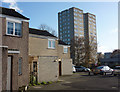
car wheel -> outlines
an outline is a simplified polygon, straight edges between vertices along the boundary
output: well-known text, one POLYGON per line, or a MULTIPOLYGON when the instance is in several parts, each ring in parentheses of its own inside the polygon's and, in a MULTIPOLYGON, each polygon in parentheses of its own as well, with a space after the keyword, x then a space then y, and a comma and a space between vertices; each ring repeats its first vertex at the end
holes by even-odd
POLYGON ((103 71, 102 73, 101 71, 100 75, 104 75, 103 71))
POLYGON ((88 75, 91 75, 90 71, 89 73, 88 71, 88 75))
POLYGON ((106 75, 106 72, 104 72, 104 75, 106 75))
POLYGON ((113 72, 110 74, 113 75, 115 73, 113 72))

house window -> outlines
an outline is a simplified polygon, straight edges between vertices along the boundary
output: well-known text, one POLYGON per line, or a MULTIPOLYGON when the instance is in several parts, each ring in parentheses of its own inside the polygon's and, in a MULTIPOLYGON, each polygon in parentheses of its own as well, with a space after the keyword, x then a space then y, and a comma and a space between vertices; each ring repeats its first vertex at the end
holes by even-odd
POLYGON ((7 35, 20 36, 21 36, 22 30, 22 28, 21 23, 17 23, 8 21, 7 24, 7 33, 6 31, 7 35))
POLYGON ((22 58, 19 58, 18 65, 18 74, 21 75, 22 73, 22 58))
POLYGON ((21 24, 19 23, 15 23, 15 35, 21 36, 21 24))
POLYGON ((55 41, 52 41, 52 47, 55 48, 55 41))
POLYGON ((8 22, 7 27, 7 34, 13 34, 13 23, 12 22, 8 22))
POLYGON ((48 46, 50 49, 51 45, 51 41, 48 41, 48 46))
POLYGON ((51 39, 49 39, 48 42, 48 48, 53 48, 54 50, 55 46, 55 40, 51 39))
POLYGON ((67 53, 68 52, 68 48, 66 47, 64 47, 64 53, 67 53))

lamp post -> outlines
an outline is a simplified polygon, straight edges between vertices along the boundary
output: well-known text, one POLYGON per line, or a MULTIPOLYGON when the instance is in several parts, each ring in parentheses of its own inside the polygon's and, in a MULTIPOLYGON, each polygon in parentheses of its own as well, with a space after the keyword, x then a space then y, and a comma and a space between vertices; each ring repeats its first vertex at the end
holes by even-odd
POLYGON ((58 60, 59 61, 61 61, 60 57, 58 60))

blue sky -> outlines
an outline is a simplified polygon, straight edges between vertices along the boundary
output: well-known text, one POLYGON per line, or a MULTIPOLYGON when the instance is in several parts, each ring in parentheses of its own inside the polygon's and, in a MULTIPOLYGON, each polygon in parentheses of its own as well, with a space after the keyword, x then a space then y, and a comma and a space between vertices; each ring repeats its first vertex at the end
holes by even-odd
MULTIPOLYGON (((95 14, 97 18, 96 17, 97 32, 98 50, 98 52, 108 52, 113 51, 113 50, 118 48, 118 3, 116 2, 75 2, 77 3, 69 2, 70 3, 64 2, 33 2, 18 2, 20 3, 16 3, 17 8, 18 12, 20 12, 24 15, 30 18, 30 27, 37 28, 38 28, 40 24, 46 24, 55 29, 57 33, 58 31, 58 12, 63 11, 61 10, 67 9, 71 7, 76 7, 81 9, 85 12, 89 12, 95 14)), ((7 7, 9 8, 11 4, 9 3, 2 3, 2 6, 7 7)))

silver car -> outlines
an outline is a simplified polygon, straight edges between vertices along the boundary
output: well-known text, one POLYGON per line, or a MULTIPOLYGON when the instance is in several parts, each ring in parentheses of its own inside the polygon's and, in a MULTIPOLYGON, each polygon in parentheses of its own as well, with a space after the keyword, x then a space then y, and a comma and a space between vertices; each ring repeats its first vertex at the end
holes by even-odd
POLYGON ((120 75, 120 66, 115 66, 113 74, 115 75, 113 76, 120 75))
POLYGON ((95 75, 99 74, 104 75, 105 74, 106 75, 108 73, 113 74, 114 70, 112 69, 108 66, 99 66, 97 67, 91 71, 90 70, 89 76, 91 72, 92 73, 95 75))

